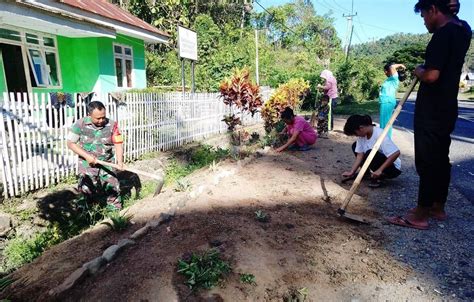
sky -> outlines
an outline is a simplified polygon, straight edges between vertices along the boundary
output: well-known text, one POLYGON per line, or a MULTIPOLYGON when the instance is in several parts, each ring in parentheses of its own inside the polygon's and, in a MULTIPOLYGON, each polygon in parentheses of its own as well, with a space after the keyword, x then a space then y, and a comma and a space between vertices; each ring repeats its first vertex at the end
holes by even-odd
MULTIPOLYGON (((334 25, 343 44, 346 40, 348 20, 342 14, 351 14, 352 1, 354 6, 353 12, 358 14, 353 18, 354 32, 352 40, 352 44, 358 44, 379 39, 399 32, 416 34, 427 32, 422 19, 420 15, 414 13, 413 8, 416 0, 311 0, 318 15, 322 15, 330 13, 335 20, 334 25)), ((466 20, 474 29, 474 0, 460 0, 461 8, 459 15, 460 19, 466 20)), ((267 8, 293 2, 290 0, 257 0, 263 7, 267 8)), ((253 8, 260 12, 264 10, 255 2, 253 8)))

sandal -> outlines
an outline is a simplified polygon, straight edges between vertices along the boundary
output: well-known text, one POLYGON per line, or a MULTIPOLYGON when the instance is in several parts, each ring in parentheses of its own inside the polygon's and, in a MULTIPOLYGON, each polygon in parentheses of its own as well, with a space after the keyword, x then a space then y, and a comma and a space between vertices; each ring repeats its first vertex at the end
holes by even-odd
POLYGON ((368 185, 369 187, 374 188, 378 188, 384 183, 380 180, 372 180, 368 185))
POLYGON ((419 222, 415 223, 410 221, 405 217, 401 216, 394 216, 392 217, 387 217, 386 220, 390 223, 396 225, 412 228, 422 230, 428 230, 429 226, 427 222, 419 222))

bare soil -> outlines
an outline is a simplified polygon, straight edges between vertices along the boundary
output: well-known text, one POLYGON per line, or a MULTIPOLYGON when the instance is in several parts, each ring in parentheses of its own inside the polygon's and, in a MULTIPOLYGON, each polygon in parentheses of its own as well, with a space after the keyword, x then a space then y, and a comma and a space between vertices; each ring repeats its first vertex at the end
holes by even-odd
POLYGON ((374 222, 370 225, 363 225, 340 219, 335 213, 351 184, 341 184, 339 174, 350 168, 353 158, 350 145, 353 141, 337 131, 331 133, 329 139, 320 139, 314 149, 306 152, 268 153, 244 165, 231 161, 222 162, 215 170, 203 169, 188 177, 192 192, 175 192, 170 188, 155 198, 143 200, 130 208, 135 224, 123 233, 115 233, 104 226, 96 226, 83 234, 50 249, 34 262, 25 266, 12 275, 18 279, 5 294, 13 301, 45 301, 52 300, 47 291, 57 286, 72 272, 86 262, 100 255, 102 250, 126 236, 163 212, 171 211, 176 213, 171 221, 158 227, 139 240, 97 275, 89 277, 68 293, 67 301, 282 301, 298 289, 306 288, 308 293, 307 301, 423 301, 442 300, 435 292, 425 290, 431 280, 418 280, 412 268, 393 256, 385 246, 394 238, 387 238, 382 221, 383 215, 373 201, 385 199, 401 179, 375 191, 362 184, 349 208, 350 212, 365 216, 374 222), (208 250, 212 244, 218 246, 224 259, 231 264, 232 272, 225 277, 221 285, 209 291, 201 290, 193 292, 184 284, 185 279, 177 273, 177 260, 192 252, 208 250), (255 274, 256 284, 252 285, 240 283, 240 273, 255 274), (272 217, 268 223, 257 222, 255 215, 256 210, 262 210, 272 217))

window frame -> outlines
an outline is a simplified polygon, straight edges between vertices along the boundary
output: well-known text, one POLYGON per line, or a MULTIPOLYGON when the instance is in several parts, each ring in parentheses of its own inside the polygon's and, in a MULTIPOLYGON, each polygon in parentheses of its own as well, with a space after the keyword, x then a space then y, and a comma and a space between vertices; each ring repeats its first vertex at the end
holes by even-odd
POLYGON ((113 55, 113 59, 115 78, 117 87, 123 89, 133 89, 135 84, 134 60, 134 55, 133 57, 134 50, 132 46, 124 44, 117 43, 113 43, 112 47, 113 55), (122 86, 120 86, 117 77, 117 72, 116 59, 121 59, 122 79, 122 86), (131 61, 131 75, 130 79, 131 81, 131 85, 129 88, 128 83, 126 69, 126 63, 127 59, 131 61), (116 47, 121 47, 121 53, 119 54, 115 52, 116 47), (131 53, 130 55, 125 54, 125 48, 130 49, 131 53))
POLYGON ((28 85, 30 89, 32 88, 34 83, 31 83, 30 70, 30 65, 32 69, 31 72, 37 85, 34 88, 45 89, 62 89, 63 85, 60 62, 58 49, 57 38, 55 35, 39 32, 38 31, 20 28, 8 25, 0 25, 0 28, 15 31, 20 33, 20 41, 13 40, 2 38, 0 38, 1 43, 20 46, 22 49, 24 66, 24 70, 28 85), (53 85, 48 83, 45 85, 38 83, 37 75, 34 69, 33 61, 30 53, 30 49, 39 51, 42 60, 47 69, 47 79, 52 83, 49 66, 46 59, 46 52, 54 54, 56 66, 58 85, 53 85), (27 42, 26 34, 31 34, 38 37, 38 44, 27 42), (45 45, 44 38, 48 38, 54 40, 54 47, 45 45))

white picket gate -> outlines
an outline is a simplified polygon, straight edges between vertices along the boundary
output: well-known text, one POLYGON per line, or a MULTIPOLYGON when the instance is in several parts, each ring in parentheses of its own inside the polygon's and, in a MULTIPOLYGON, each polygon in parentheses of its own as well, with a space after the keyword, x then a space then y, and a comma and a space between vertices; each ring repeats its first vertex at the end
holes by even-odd
MULTIPOLYGON (((0 177, 6 198, 48 186, 77 172, 78 157, 67 148, 66 139, 69 127, 78 119, 86 116, 86 104, 78 94, 73 94, 74 102, 71 107, 65 104, 53 106, 49 93, 26 93, 10 94, 4 93, 2 100, 0 97, 0 169, 0 177)), ((105 94, 97 99, 106 105, 108 117, 118 121, 120 129, 125 139, 124 150, 125 160, 131 161, 146 153, 171 149, 192 141, 199 140, 209 135, 226 132, 226 125, 222 121, 223 115, 229 113, 229 108, 223 104, 217 93, 201 93, 191 94, 171 93, 160 94, 152 93, 125 93, 119 101, 105 94)), ((245 126, 262 121, 257 113, 254 117, 242 116, 245 126)), ((264 92, 264 99, 268 99, 269 92, 264 92)))

